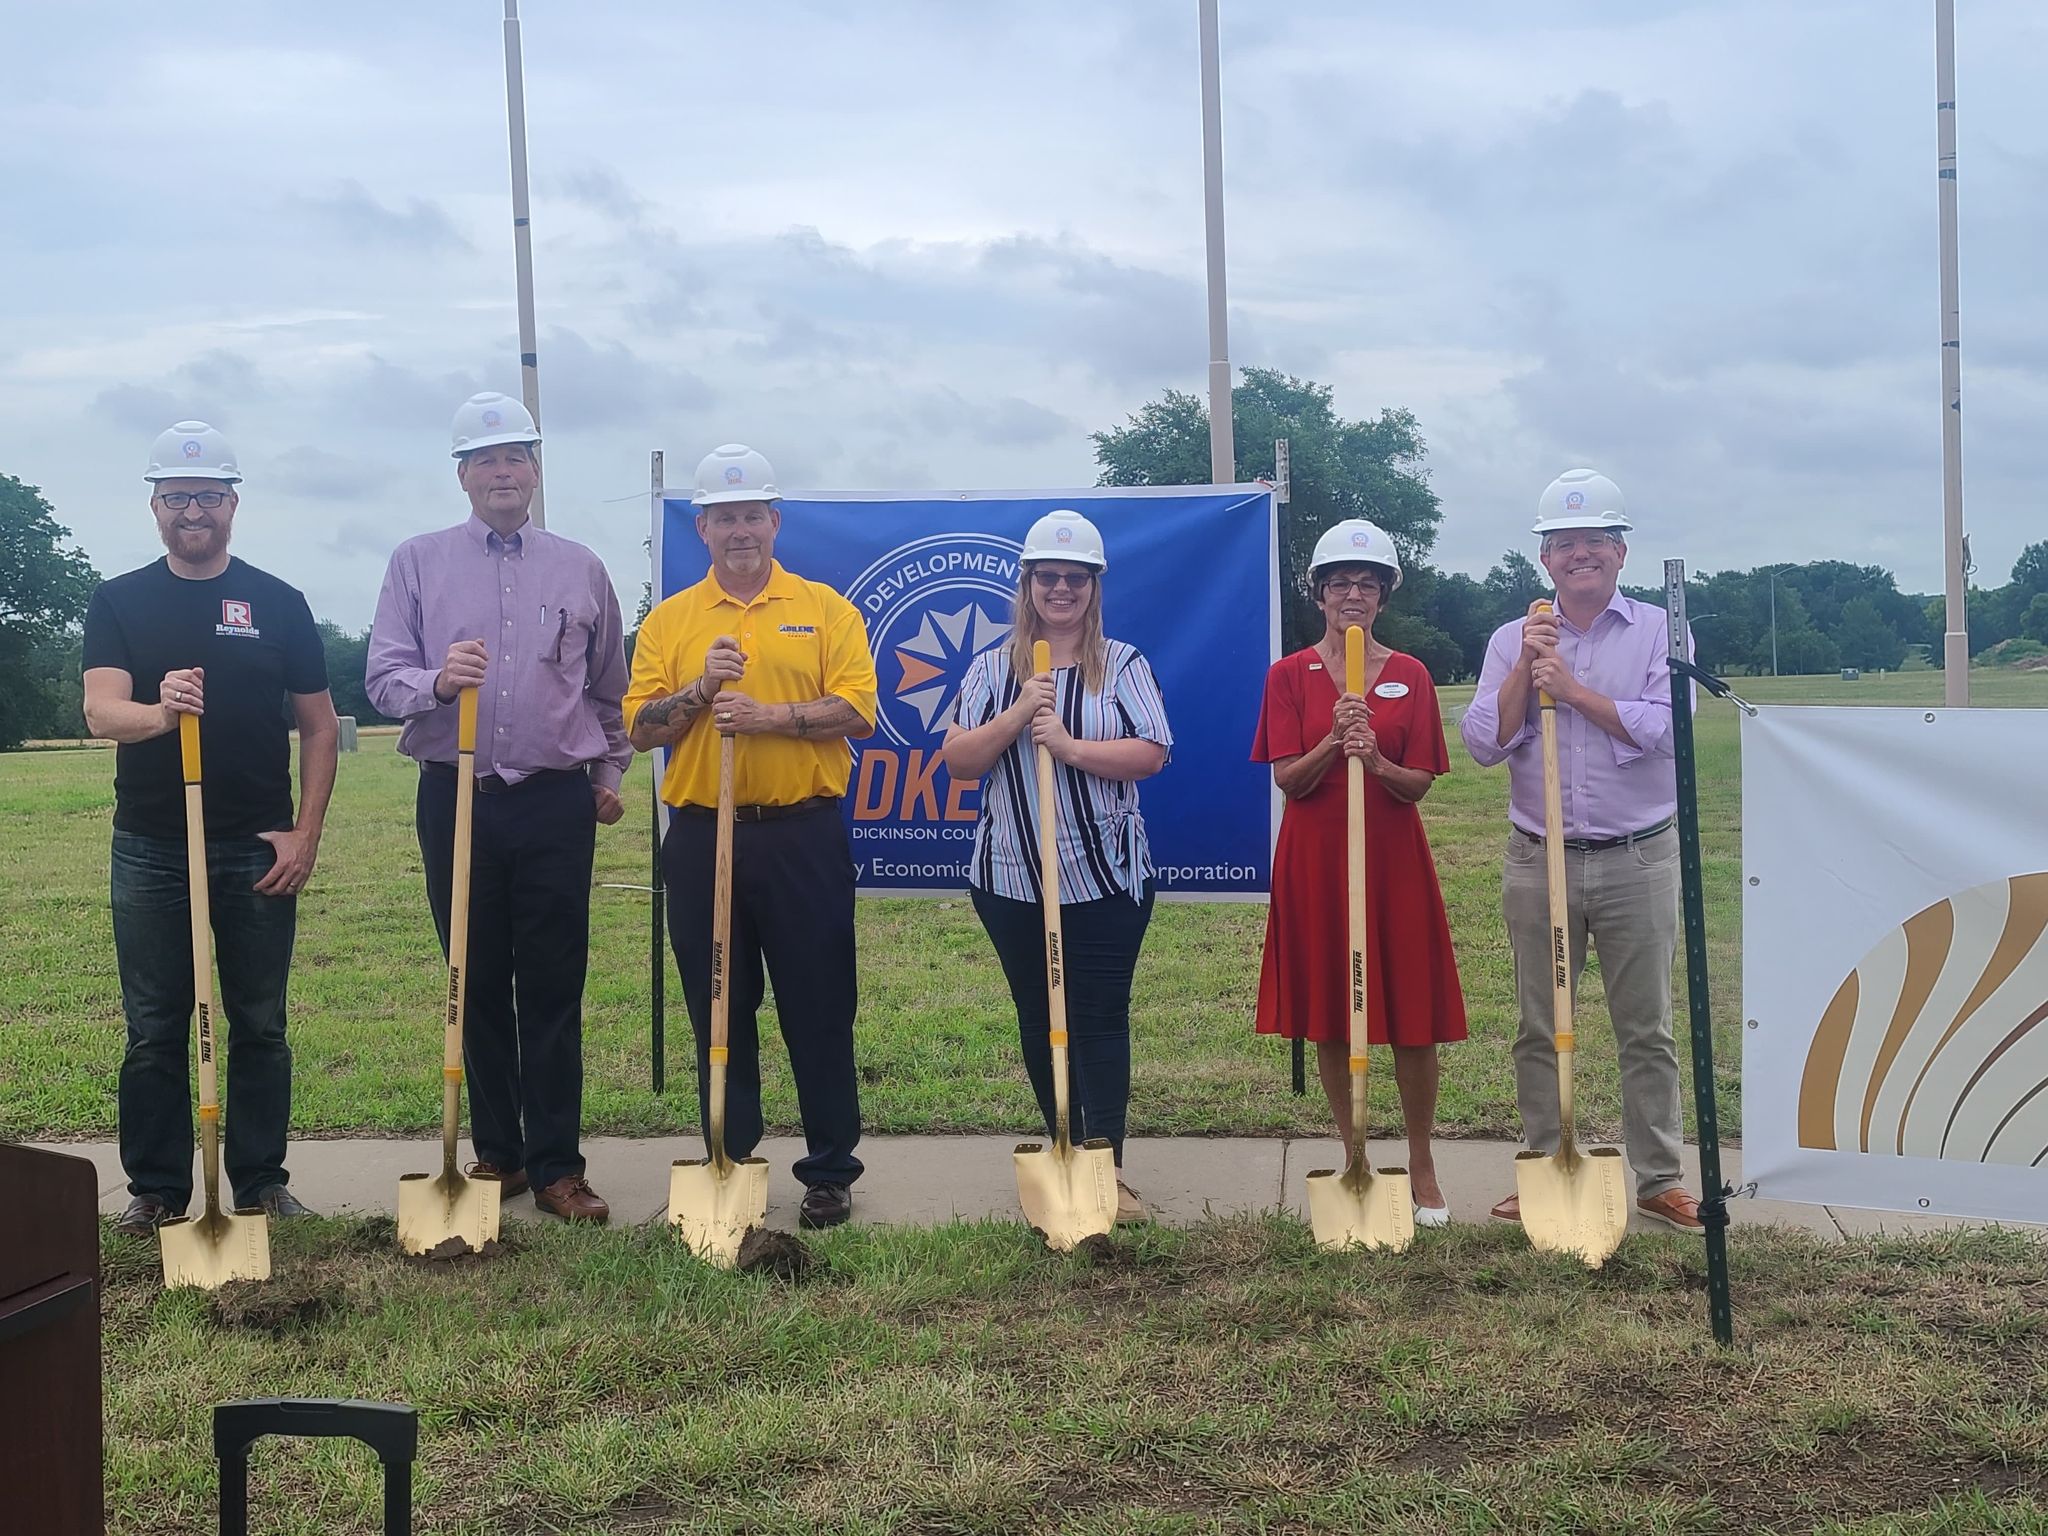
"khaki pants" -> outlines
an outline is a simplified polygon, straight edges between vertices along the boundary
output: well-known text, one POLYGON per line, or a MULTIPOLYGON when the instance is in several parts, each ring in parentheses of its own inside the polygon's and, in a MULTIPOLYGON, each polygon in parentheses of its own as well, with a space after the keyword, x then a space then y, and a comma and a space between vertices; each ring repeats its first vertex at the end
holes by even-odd
MULTIPOLYGON (((1567 929, 1575 1007, 1589 936, 1598 958, 1617 1044, 1627 1157, 1636 1175, 1638 1198, 1651 1198, 1682 1183, 1680 1089, 1672 1016, 1672 971, 1678 935, 1679 855, 1675 828, 1631 844, 1592 852, 1566 851, 1567 929)), ((1505 860, 1503 908, 1514 958, 1520 1023, 1514 1048, 1518 1105, 1529 1149, 1548 1155, 1557 1151, 1559 1130, 1550 949, 1550 917, 1544 845, 1512 830, 1505 860)))

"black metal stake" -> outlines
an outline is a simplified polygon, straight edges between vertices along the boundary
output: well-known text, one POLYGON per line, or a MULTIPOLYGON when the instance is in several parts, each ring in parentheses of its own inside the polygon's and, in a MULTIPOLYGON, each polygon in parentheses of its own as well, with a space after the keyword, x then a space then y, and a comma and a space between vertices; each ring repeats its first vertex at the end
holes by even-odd
POLYGON ((1292 1041, 1291 1058, 1291 1087, 1294 1095, 1302 1097, 1305 1093, 1305 1044, 1302 1038, 1297 1037, 1292 1041))
POLYGON ((1688 659, 1683 560, 1665 561, 1673 742, 1676 771, 1683 923, 1697 1123, 1703 1191, 1700 1212, 1706 1245, 1710 1323, 1715 1340, 1725 1346, 1733 1343, 1726 1237, 1728 1218, 1726 1199, 1732 1191, 1723 1180, 1720 1163, 1703 892, 1703 865, 1697 806, 1697 773, 1690 685, 1697 672, 1688 659))

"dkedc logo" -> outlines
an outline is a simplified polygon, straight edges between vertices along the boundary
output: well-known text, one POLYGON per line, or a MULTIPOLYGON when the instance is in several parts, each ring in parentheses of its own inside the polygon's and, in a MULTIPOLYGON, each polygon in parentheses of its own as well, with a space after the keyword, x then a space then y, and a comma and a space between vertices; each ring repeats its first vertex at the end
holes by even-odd
POLYGON ((978 813, 961 799, 974 785, 968 781, 940 790, 938 745, 951 721, 965 675, 976 658, 1010 639, 1021 543, 991 534, 958 532, 929 535, 895 547, 856 577, 845 593, 862 613, 878 668, 877 736, 854 747, 860 763, 853 793, 856 822, 899 816, 908 821, 973 821, 978 813))

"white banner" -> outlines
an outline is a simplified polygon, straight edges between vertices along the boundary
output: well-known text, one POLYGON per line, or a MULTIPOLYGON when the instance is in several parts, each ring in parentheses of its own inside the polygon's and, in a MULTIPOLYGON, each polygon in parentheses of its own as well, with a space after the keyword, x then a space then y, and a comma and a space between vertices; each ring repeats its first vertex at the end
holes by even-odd
POLYGON ((2048 711, 1869 708, 1765 708, 1742 723, 1744 918, 1743 1168, 1763 1198, 2029 1222, 2048 1222, 2048 711))

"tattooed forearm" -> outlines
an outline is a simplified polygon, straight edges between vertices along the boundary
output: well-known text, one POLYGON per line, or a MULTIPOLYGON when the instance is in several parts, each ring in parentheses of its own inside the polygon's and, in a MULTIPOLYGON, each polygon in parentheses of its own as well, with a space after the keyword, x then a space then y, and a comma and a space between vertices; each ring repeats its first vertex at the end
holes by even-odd
POLYGON ((649 702, 638 711, 630 737, 636 749, 649 750, 656 746, 672 745, 704 707, 699 679, 670 695, 649 702))
POLYGON ((848 736, 866 731, 867 723, 856 708, 844 699, 829 695, 824 698, 787 706, 789 717, 787 733, 799 739, 813 739, 848 736))

